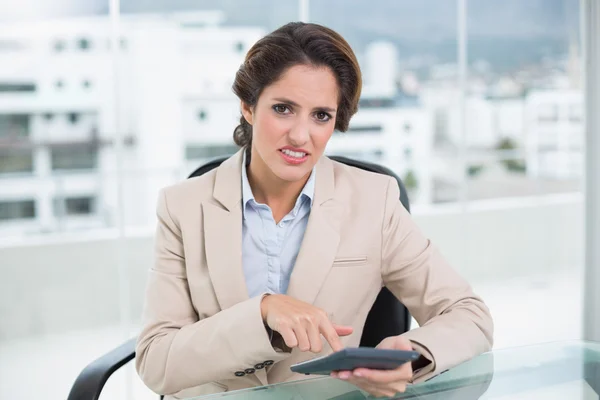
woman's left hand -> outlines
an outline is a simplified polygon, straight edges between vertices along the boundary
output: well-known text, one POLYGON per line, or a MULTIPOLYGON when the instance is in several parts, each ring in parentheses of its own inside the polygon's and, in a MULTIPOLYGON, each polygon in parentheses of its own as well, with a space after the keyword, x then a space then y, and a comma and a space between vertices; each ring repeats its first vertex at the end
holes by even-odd
MULTIPOLYGON (((347 381, 374 396, 381 397, 391 397, 399 393, 404 392, 413 375, 412 366, 409 361, 396 369, 392 370, 377 370, 362 368, 355 369, 354 371, 339 371, 331 374, 332 377, 347 381)), ((409 351, 413 350, 409 341, 403 337, 397 336, 393 336, 383 340, 376 348, 385 349, 405 350, 409 351)))

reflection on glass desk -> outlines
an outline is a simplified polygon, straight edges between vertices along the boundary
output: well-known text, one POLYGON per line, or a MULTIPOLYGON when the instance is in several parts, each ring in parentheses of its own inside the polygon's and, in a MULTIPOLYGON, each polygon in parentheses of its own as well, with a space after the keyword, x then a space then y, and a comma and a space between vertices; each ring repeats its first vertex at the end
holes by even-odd
MULTIPOLYGON (((426 382, 410 386, 405 393, 399 395, 394 399, 417 399, 421 400, 454 399, 468 400, 472 399, 521 400, 551 399, 576 400, 599 399, 600 389, 600 343, 575 341, 551 343, 499 350, 484 354, 458 366, 426 382)), ((356 400, 373 398, 346 382, 326 377, 320 377, 303 380, 200 397, 204 399, 254 400, 262 399, 309 400, 321 399, 340 400, 356 400)))

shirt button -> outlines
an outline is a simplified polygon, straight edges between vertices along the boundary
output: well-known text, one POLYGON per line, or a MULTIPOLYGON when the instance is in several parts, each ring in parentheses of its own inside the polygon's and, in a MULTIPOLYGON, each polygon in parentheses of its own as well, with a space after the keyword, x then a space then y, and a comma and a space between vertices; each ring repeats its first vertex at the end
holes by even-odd
POLYGON ((268 360, 263 363, 265 366, 269 366, 273 365, 274 361, 273 363, 273 360, 268 360))
POLYGON ((247 374, 243 371, 236 371, 235 374, 236 377, 242 377, 246 375, 247 374))
POLYGON ((257 364, 253 367, 257 370, 259 370, 265 368, 265 365, 263 363, 259 363, 257 364))
POLYGON ((246 368, 244 372, 247 374, 252 374, 256 371, 255 370, 254 368, 248 368, 247 370, 246 368))

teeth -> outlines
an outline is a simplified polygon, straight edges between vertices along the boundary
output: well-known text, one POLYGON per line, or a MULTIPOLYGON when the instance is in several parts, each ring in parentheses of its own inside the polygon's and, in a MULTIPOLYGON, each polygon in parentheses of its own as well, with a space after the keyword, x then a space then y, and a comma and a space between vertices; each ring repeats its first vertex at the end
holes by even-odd
POLYGON ((307 155, 303 152, 295 152, 287 149, 283 149, 282 152, 287 155, 296 158, 301 158, 307 155))

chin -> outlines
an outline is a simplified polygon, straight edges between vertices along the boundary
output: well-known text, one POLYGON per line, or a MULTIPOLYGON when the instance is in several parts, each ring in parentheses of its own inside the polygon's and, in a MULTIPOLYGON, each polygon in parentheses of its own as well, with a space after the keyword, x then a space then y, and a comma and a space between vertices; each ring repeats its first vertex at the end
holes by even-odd
POLYGON ((302 168, 296 167, 286 167, 288 166, 272 171, 282 180, 288 182, 296 182, 301 180, 305 178, 312 171, 312 167, 307 169, 306 167, 302 168))

